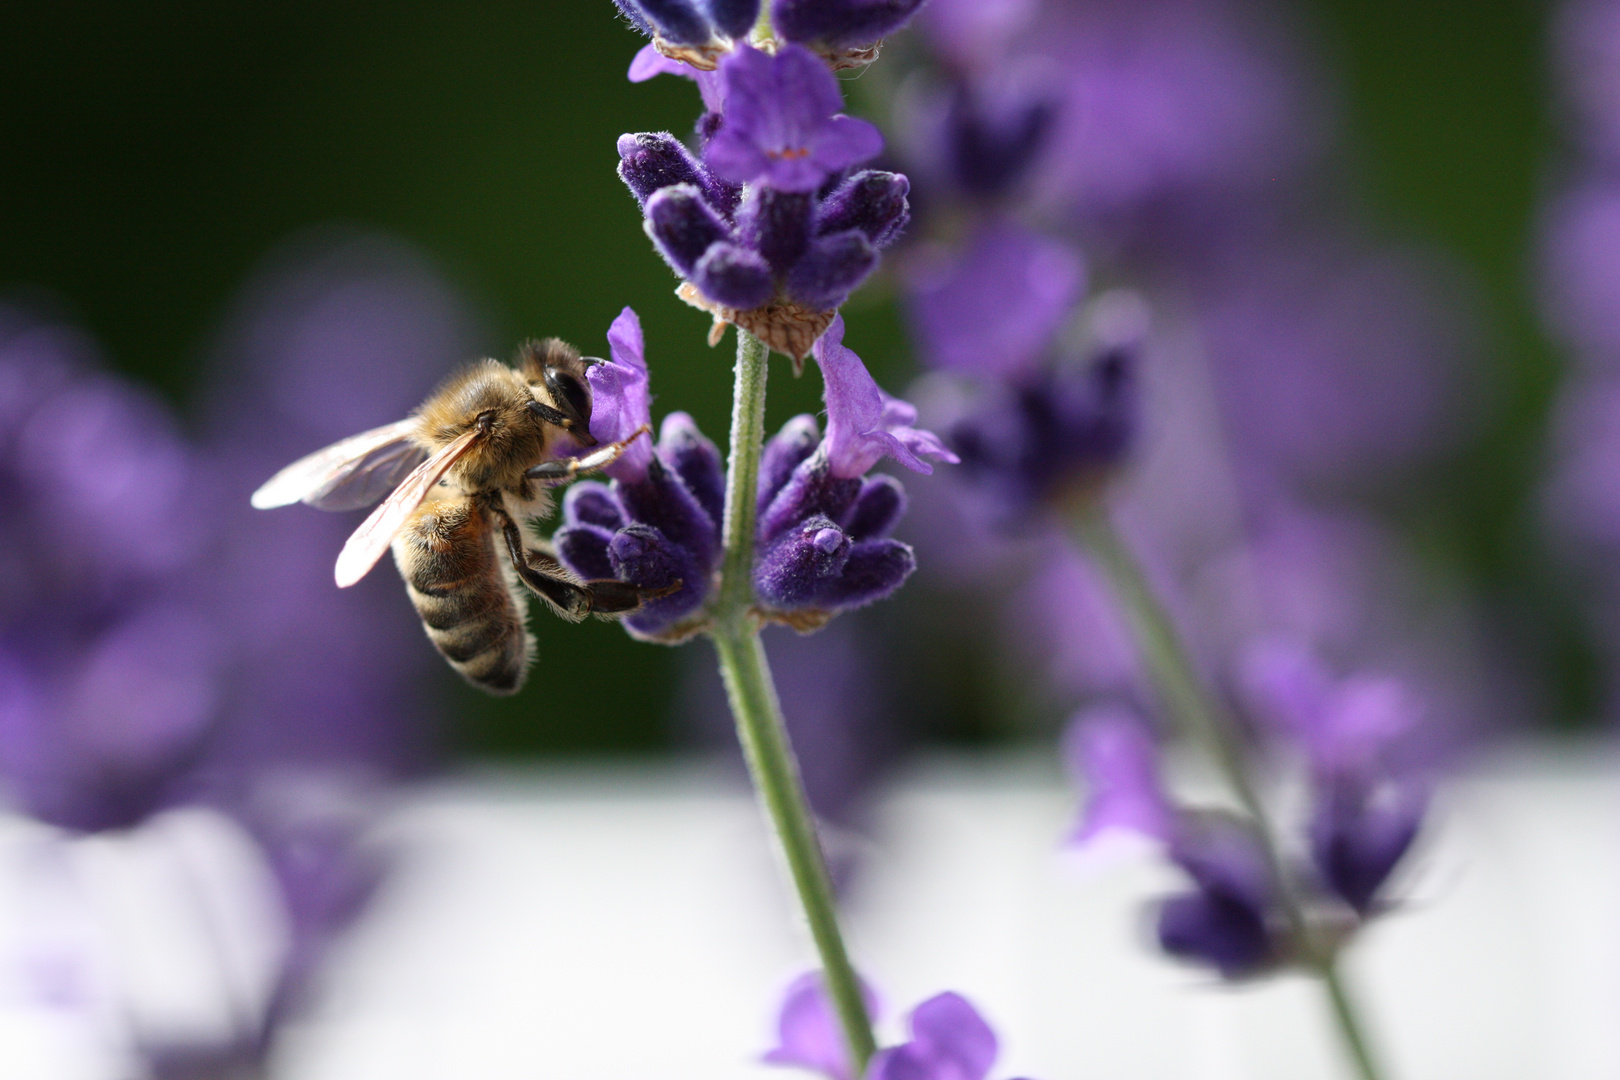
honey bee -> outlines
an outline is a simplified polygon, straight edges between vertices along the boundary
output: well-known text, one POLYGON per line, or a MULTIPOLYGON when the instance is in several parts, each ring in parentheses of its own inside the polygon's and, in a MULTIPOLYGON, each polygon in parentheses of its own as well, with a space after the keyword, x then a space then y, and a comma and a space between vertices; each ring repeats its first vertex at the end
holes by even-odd
POLYGON ((383 500, 349 538, 334 566, 337 586, 346 587, 362 580, 389 547, 430 640, 455 670, 477 687, 496 695, 513 694, 522 686, 535 646, 526 626, 525 586, 566 619, 622 615, 671 589, 648 591, 618 580, 579 581, 551 553, 526 543, 522 525, 550 512, 549 488, 611 463, 647 429, 581 457, 558 456, 571 441, 586 449, 599 446, 589 432, 592 398, 585 372, 595 361, 554 337, 521 345, 515 369, 490 358, 475 362, 449 377, 410 417, 339 441, 283 468, 252 495, 252 506, 264 509, 302 502, 327 510, 350 510, 383 500))

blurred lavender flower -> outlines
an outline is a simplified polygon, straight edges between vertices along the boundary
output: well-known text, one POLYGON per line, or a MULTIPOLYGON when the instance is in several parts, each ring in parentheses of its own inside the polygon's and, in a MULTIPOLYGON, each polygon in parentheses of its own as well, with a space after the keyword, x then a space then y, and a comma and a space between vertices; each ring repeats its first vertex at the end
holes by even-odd
POLYGON ((446 370, 476 351, 471 322, 458 297, 416 253, 392 240, 372 236, 328 235, 293 242, 248 285, 214 347, 220 371, 207 403, 207 439, 223 539, 210 560, 206 590, 221 624, 236 627, 233 690, 217 760, 228 771, 243 763, 318 765, 397 775, 432 761, 430 719, 421 679, 437 666, 404 592, 384 574, 341 593, 330 587, 330 562, 356 523, 351 517, 306 510, 266 518, 251 509, 246 496, 282 464, 350 433, 405 417, 446 370))
MULTIPOLYGON (((612 485, 587 480, 570 488, 563 502, 563 526, 553 538, 563 563, 584 579, 618 578, 654 590, 680 585, 672 594, 649 601, 623 623, 634 637, 668 643, 683 641, 702 629, 705 620, 700 610, 709 595, 720 555, 720 523, 723 500, 723 465, 718 451, 685 412, 666 415, 655 451, 648 440, 636 440, 607 471, 612 485)), ((623 440, 651 419, 643 334, 636 312, 626 307, 609 330, 611 360, 593 367, 587 375, 593 391, 592 435, 602 442, 623 440)))
POLYGON ((1321 948, 1337 948, 1356 923, 1384 910, 1377 896, 1415 840, 1427 805, 1428 783, 1402 752, 1401 743, 1415 735, 1421 712, 1401 682, 1367 674, 1337 680, 1310 650, 1284 638, 1253 642, 1241 678, 1258 734, 1293 747, 1305 762, 1312 807, 1305 828, 1311 867, 1283 869, 1298 882, 1291 890, 1302 907, 1298 924, 1287 916, 1277 875, 1255 823, 1231 814, 1183 807, 1161 786, 1155 746, 1145 724, 1132 710, 1118 705, 1095 706, 1078 714, 1064 739, 1070 770, 1087 785, 1087 804, 1068 844, 1091 847, 1120 828, 1163 844, 1165 855, 1188 875, 1195 889, 1161 901, 1157 916, 1158 939, 1166 953, 1211 966, 1227 979, 1249 978, 1289 961, 1310 961, 1321 948), (1328 927, 1332 940, 1316 939, 1328 927))
POLYGON ((1553 34, 1554 58, 1572 123, 1569 125, 1582 148, 1598 163, 1608 167, 1620 162, 1620 52, 1620 5, 1611 0, 1576 0, 1564 4, 1555 22, 1553 34))
POLYGON ((177 787, 209 736, 219 698, 222 652, 213 629, 182 587, 208 528, 195 526, 198 465, 170 419, 149 395, 98 370, 94 351, 79 333, 0 308, 0 475, 13 498, 0 530, 0 777, 5 799, 34 817, 73 829, 97 830, 132 826, 177 796, 177 787))
POLYGON ((1160 945, 1168 954, 1212 966, 1226 979, 1240 979, 1260 973, 1281 956, 1283 948, 1277 890, 1259 837, 1248 824, 1217 813, 1183 814, 1171 840, 1167 855, 1194 880, 1195 890, 1162 900, 1158 911, 1157 932, 1160 945))

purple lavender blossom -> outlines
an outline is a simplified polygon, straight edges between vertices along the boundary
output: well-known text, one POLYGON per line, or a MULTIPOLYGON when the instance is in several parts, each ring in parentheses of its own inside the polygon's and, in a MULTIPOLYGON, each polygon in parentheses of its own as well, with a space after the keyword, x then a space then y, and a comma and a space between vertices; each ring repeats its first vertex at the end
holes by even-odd
MULTIPOLYGON (((650 601, 623 622, 634 635, 651 640, 680 641, 701 627, 692 620, 708 596, 720 554, 723 468, 718 450, 683 412, 665 417, 656 448, 640 438, 607 470, 612 485, 591 481, 574 485, 563 499, 564 526, 553 537, 561 560, 586 580, 618 578, 654 590, 681 584, 674 593, 650 601)), ((609 330, 611 358, 587 372, 593 393, 592 435, 602 442, 620 440, 651 421, 647 366, 639 317, 626 307, 609 330)))
POLYGON ((1089 795, 1083 818, 1067 841, 1074 845, 1085 845, 1116 829, 1163 841, 1170 840, 1176 818, 1158 777, 1158 750, 1143 721, 1122 705, 1105 705, 1088 708, 1076 716, 1065 733, 1063 755, 1071 773, 1086 786, 1089 795))
MULTIPOLYGON (((881 138, 870 124, 837 114, 842 105, 836 81, 819 60, 802 48, 788 45, 773 57, 745 46, 725 61, 717 83, 700 81, 710 108, 723 101, 724 112, 706 126, 705 164, 668 133, 640 133, 619 138, 620 175, 644 209, 646 230, 663 258, 722 318, 737 320, 778 348, 800 359, 825 326, 826 315, 805 325, 810 332, 773 336, 772 327, 805 321, 806 314, 835 310, 876 266, 879 251, 896 239, 908 216, 908 181, 902 176, 877 170, 847 171, 881 149, 881 138), (792 304, 805 311, 752 320, 738 315, 792 304)), ((647 64, 638 66, 637 75, 654 70, 647 64)))
POLYGON ((1542 249, 1543 305, 1555 331, 1592 367, 1612 368, 1620 363, 1620 254, 1620 184, 1605 178, 1587 181, 1555 197, 1544 211, 1542 249))
POLYGON ((910 547, 887 536, 904 512, 904 493, 897 481, 883 476, 862 479, 866 470, 887 454, 917 472, 932 472, 920 454, 951 462, 955 458, 932 433, 914 428, 915 410, 907 403, 889 397, 877 387, 857 355, 842 345, 842 318, 836 318, 814 350, 824 378, 828 415, 827 436, 822 440, 810 418, 795 418, 767 443, 761 467, 759 553, 754 572, 755 589, 767 608, 792 624, 814 626, 834 612, 861 606, 893 593, 916 567, 910 547))
POLYGON ((773 56, 743 45, 721 65, 725 108, 721 125, 705 146, 704 157, 715 174, 734 183, 757 183, 782 191, 812 193, 830 176, 877 155, 883 148, 882 136, 871 123, 841 114, 843 100, 836 80, 821 60, 801 46, 787 45, 773 56))
MULTIPOLYGON (((826 992, 823 974, 819 970, 805 973, 793 981, 785 994, 778 1021, 778 1046, 764 1054, 761 1060, 768 1064, 798 1067, 821 1073, 832 1080, 853 1080, 847 1045, 833 1005, 826 992)), ((876 993, 862 979, 861 988, 869 1015, 876 1018, 881 1012, 876 993)))
POLYGON ((862 476, 884 457, 892 457, 912 471, 931 475, 932 467, 921 458, 927 456, 953 464, 959 460, 933 433, 915 428, 916 410, 908 403, 892 397, 879 388, 858 356, 842 344, 844 333, 843 316, 837 316, 815 346, 814 354, 824 377, 828 419, 824 448, 831 475, 840 479, 862 476))

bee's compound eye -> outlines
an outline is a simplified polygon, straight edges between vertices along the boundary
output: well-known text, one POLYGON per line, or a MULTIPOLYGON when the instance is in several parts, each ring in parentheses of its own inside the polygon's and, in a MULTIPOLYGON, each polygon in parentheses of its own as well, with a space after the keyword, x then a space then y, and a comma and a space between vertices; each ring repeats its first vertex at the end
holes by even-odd
POLYGON ((545 376, 546 384, 559 410, 582 427, 588 428, 591 415, 591 395, 588 387, 572 374, 555 369, 548 369, 545 376))

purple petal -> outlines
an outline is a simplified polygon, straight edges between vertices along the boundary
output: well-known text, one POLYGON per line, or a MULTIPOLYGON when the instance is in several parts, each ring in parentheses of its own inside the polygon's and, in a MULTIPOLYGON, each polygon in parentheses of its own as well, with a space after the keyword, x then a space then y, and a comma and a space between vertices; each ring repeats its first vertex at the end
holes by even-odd
POLYGON ((1320 798, 1309 828, 1311 856, 1325 884, 1363 916, 1373 909, 1375 896, 1415 839, 1428 805, 1428 792, 1422 784, 1365 784, 1341 781, 1329 785, 1320 798))
POLYGON ((828 409, 826 436, 823 445, 834 476, 848 478, 861 476, 883 456, 891 456, 912 470, 926 474, 933 470, 919 455, 926 455, 954 464, 957 459, 932 433, 901 425, 885 429, 885 415, 891 418, 907 415, 894 411, 903 404, 885 394, 877 385, 857 355, 843 345, 844 322, 838 315, 812 349, 824 378, 824 396, 828 409))
POLYGON ((1106 705, 1083 710, 1073 721, 1064 735, 1064 755, 1071 773, 1087 785, 1088 797, 1084 818, 1069 839, 1070 844, 1085 845, 1111 830, 1122 829, 1160 840, 1168 840, 1175 818, 1158 776, 1158 750, 1143 722, 1124 706, 1106 705))
POLYGON ((1005 376, 1029 366, 1050 346, 1083 290, 1085 275, 1081 257, 1067 246, 1015 225, 1004 223, 985 226, 964 249, 911 276, 907 312, 927 364, 968 374, 1005 376))
MULTIPOLYGON (((779 1045, 763 1055, 762 1060, 770 1064, 807 1068, 837 1080, 850 1080, 851 1072, 846 1044, 832 1003, 825 990, 821 972, 813 971, 802 975, 791 984, 785 996, 778 1022, 779 1045)), ((876 996, 863 980, 861 988, 869 1013, 875 1017, 879 1011, 876 996)))
POLYGON ((790 45, 779 50, 774 57, 743 45, 723 62, 720 69, 726 104, 724 122, 705 147, 706 161, 718 175, 738 183, 759 181, 784 191, 812 192, 829 175, 881 151, 882 137, 870 123, 838 115, 843 105, 836 79, 819 58, 802 47, 790 45))
POLYGON ((983 1080, 996 1058, 998 1047, 994 1033, 970 1003, 958 994, 945 992, 920 1004, 909 1017, 912 1041, 881 1052, 872 1059, 867 1080, 983 1080))
POLYGON ((638 51, 632 61, 627 73, 628 80, 634 83, 646 81, 660 74, 667 74, 690 78, 695 74, 696 70, 688 65, 664 55, 650 42, 638 51))
MULTIPOLYGON (((650 423, 650 400, 648 370, 644 357, 644 339, 639 319, 633 309, 625 307, 609 329, 610 360, 589 368, 587 375, 592 391, 591 434, 603 444, 627 439, 642 425, 650 423)), ((605 468, 606 473, 616 479, 630 481, 643 477, 654 454, 649 434, 633 440, 615 462, 605 468)))
POLYGON ((592 524, 573 524, 558 530, 551 538, 558 556, 567 568, 584 580, 609 579, 615 577, 615 570, 609 553, 615 530, 592 524))

